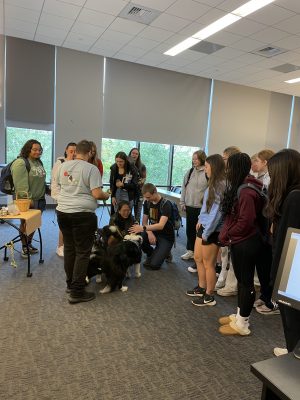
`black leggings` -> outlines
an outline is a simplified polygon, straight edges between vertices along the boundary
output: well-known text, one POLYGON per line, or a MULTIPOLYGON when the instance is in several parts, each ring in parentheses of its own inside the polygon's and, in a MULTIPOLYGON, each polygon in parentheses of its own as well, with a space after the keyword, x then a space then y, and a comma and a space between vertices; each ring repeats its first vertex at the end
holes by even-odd
POLYGON ((195 208, 187 206, 186 207, 186 228, 187 244, 186 246, 187 250, 194 251, 194 246, 196 238, 196 226, 201 209, 202 208, 195 208))
POLYGON ((254 276, 255 266, 259 258, 263 243, 259 235, 255 235, 247 239, 231 246, 232 261, 233 267, 238 283, 238 306, 240 309, 240 315, 243 317, 249 317, 255 300, 254 276))

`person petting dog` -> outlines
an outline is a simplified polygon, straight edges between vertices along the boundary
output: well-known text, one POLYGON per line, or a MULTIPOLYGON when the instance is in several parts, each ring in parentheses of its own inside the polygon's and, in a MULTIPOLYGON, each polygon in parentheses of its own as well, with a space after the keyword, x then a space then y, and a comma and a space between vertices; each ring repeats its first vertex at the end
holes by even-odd
POLYGON ((102 181, 100 173, 96 166, 88 162, 91 155, 92 147, 91 143, 87 140, 83 140, 76 145, 76 159, 64 162, 58 172, 57 178, 57 182, 60 187, 60 192, 57 199, 58 203, 57 210, 57 214, 58 224, 64 239, 64 267, 66 275, 67 292, 70 293, 69 302, 73 303, 86 302, 95 299, 95 293, 85 291, 86 279, 88 264, 97 226, 97 217, 95 213, 97 206, 97 200, 108 200, 109 194, 102 191, 102 181))
POLYGON ((145 183, 142 188, 142 192, 144 200, 144 212, 142 220, 142 225, 133 225, 129 230, 130 233, 142 233, 143 240, 142 249, 147 256, 147 258, 143 265, 145 269, 158 270, 169 255, 175 240, 174 228, 171 220, 172 212, 172 206, 170 201, 163 199, 157 191, 157 188, 151 183, 145 183))

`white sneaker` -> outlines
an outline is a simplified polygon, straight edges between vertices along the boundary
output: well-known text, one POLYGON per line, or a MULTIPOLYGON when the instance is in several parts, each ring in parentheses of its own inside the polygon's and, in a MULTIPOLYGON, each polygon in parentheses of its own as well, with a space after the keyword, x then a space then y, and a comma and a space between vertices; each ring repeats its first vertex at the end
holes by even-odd
POLYGON ((277 357, 278 357, 282 355, 288 354, 288 350, 285 348, 283 348, 275 347, 273 350, 274 355, 277 357))
POLYGON ((226 286, 222 288, 217 290, 217 294, 221 296, 227 297, 228 296, 233 296, 237 295, 237 290, 234 290, 230 288, 226 288, 226 286))
POLYGON ((186 260, 195 258, 194 257, 194 252, 190 250, 189 249, 186 253, 181 256, 181 259, 186 260))
POLYGON ((266 304, 265 303, 265 302, 259 298, 259 299, 256 300, 253 305, 254 308, 259 307, 266 304))
POLYGON ((225 281, 223 280, 219 280, 219 278, 215 286, 215 291, 224 287, 225 285, 225 281))
POLYGON ((197 273, 197 266, 195 265, 191 266, 189 266, 187 270, 192 273, 197 273))
POLYGON ((61 257, 64 257, 64 246, 58 246, 56 249, 56 254, 61 257))
POLYGON ((278 306, 276 302, 271 301, 273 308, 269 308, 266 304, 264 304, 258 307, 256 307, 256 311, 261 314, 268 315, 276 315, 280 314, 280 311, 278 306))

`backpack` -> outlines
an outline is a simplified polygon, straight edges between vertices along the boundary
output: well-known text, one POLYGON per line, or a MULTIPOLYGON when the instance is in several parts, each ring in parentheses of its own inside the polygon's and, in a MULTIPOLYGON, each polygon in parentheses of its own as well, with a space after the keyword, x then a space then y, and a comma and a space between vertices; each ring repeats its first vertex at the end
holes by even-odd
POLYGON ((189 171, 189 174, 187 180, 185 184, 185 188, 186 188, 190 180, 192 172, 193 172, 194 168, 193 166, 189 171))
POLYGON ((171 222, 174 229, 178 231, 182 225, 182 219, 179 212, 177 204, 173 201, 168 199, 163 198, 160 205, 160 211, 162 214, 162 209, 166 202, 169 202, 171 205, 172 210, 171 215, 170 222, 171 222))
MULTIPOLYGON (((17 159, 15 159, 4 167, 1 171, 0 182, 0 191, 4 193, 9 195, 14 194, 15 190, 11 171, 11 167, 15 160, 17 159)), ((30 167, 31 169, 30 164, 27 158, 19 157, 24 160, 26 168, 29 175, 30 167)))
MULTIPOLYGON (((257 217, 258 225, 264 242, 268 242, 270 238, 270 220, 262 214, 264 213, 262 211, 257 217)), ((239 199, 241 190, 245 188, 250 188, 256 191, 263 200, 264 204, 263 209, 267 203, 268 197, 265 189, 259 189, 256 185, 249 183, 245 183, 240 185, 237 191, 237 197, 239 201, 239 199)))

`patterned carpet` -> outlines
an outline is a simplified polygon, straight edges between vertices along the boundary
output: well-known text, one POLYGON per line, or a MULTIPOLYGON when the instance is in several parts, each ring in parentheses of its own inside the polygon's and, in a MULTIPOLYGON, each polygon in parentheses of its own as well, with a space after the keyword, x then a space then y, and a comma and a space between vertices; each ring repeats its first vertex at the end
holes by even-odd
MULTIPOLYGON (((125 293, 119 292, 103 295, 98 293, 100 286, 91 281, 89 290, 94 290, 98 296, 94 302, 69 305, 65 291, 63 261, 55 253, 58 229, 55 224, 54 211, 49 209, 43 216, 42 232, 45 251, 45 264, 39 265, 37 255, 32 257, 32 278, 26 278, 26 262, 16 253, 17 269, 12 268, 8 262, 0 261, 0 349, 1 353, 0 400, 100 400, 120 399, 129 400, 186 400, 191 399, 214 400, 260 400, 261 384, 250 372, 250 364, 271 357, 273 347, 284 345, 280 316, 262 316, 254 311, 251 320, 252 334, 248 337, 222 337, 218 332, 218 318, 234 311, 236 299, 216 297, 218 306, 202 308, 192 306, 190 300, 185 294, 185 290, 196 285, 196 276, 187 272, 188 262, 181 261, 180 256, 184 251, 184 229, 180 229, 180 235, 173 253, 175 261, 171 264, 164 264, 160 271, 145 271, 142 267, 142 278, 128 281, 129 290, 125 293)), ((0 224, 0 244, 12 237, 12 229, 0 224)), ((107 220, 106 209, 100 224, 107 220)), ((99 217, 102 211, 98 209, 99 217)))

